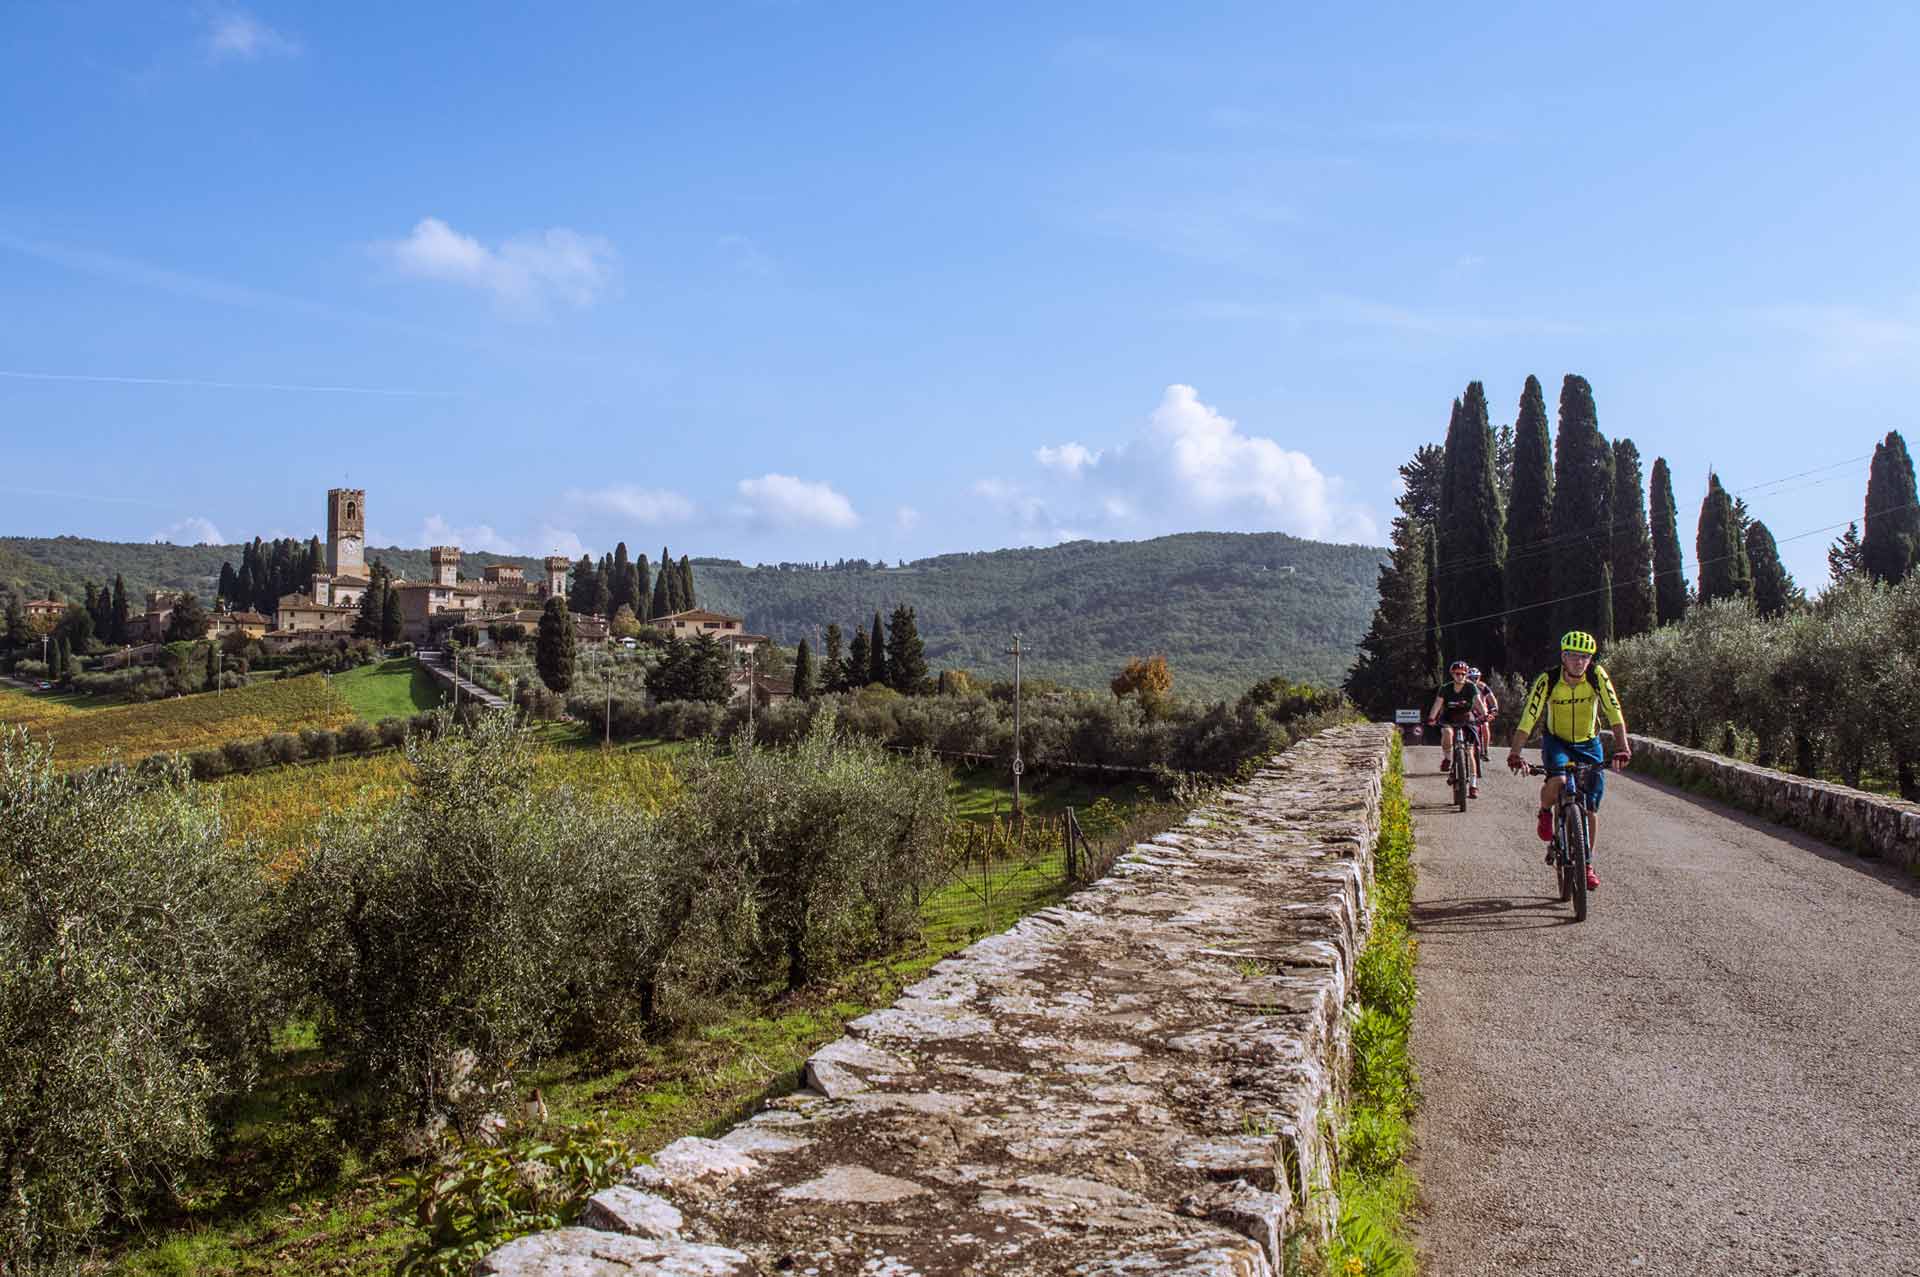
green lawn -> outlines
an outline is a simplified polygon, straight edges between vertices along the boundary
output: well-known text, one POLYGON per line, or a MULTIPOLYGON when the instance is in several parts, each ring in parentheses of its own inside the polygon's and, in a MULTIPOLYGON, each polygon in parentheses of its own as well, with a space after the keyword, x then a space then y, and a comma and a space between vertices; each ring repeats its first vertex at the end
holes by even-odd
POLYGON ((416 713, 436 707, 441 699, 437 683, 411 658, 396 658, 357 668, 332 678, 333 690, 363 719, 372 723, 390 717, 409 717, 416 713))

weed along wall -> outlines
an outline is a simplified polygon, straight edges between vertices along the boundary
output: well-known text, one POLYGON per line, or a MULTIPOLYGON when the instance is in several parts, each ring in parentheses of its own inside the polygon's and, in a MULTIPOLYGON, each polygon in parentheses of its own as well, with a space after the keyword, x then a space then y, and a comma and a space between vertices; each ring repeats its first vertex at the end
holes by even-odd
POLYGON ((863 1017, 807 1062, 803 1086, 717 1139, 684 1138, 591 1202, 579 1226, 524 1237, 495 1250, 474 1271, 504 1277, 666 1274, 1033 1274, 1066 1272, 1254 1276, 1288 1271, 1290 1249, 1330 1224, 1333 1115, 1348 1053, 1343 1019, 1361 941, 1391 728, 1353 724, 1304 740, 1176 829, 1134 849, 1103 881, 940 964, 893 1005, 863 1017))
POLYGON ((1634 768, 1684 786, 1703 787, 1735 806, 1869 856, 1920 872, 1920 804, 1868 793, 1842 785, 1811 779, 1636 734, 1631 736, 1634 768))

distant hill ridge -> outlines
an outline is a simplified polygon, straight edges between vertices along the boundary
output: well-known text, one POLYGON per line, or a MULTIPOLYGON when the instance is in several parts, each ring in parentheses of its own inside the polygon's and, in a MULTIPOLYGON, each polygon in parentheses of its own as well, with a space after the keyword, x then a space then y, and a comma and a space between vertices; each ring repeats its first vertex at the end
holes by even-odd
MULTIPOLYGON (((1373 609, 1381 548, 1308 541, 1279 533, 1200 533, 1136 541, 1077 541, 1051 547, 950 554, 914 561, 902 567, 826 570, 741 564, 735 560, 692 558, 701 605, 745 616, 749 628, 789 645, 837 620, 848 631, 903 602, 914 607, 931 668, 964 668, 986 678, 1007 677, 1012 668, 1004 653, 1015 630, 1021 632, 1026 675, 1099 688, 1130 658, 1160 651, 1168 656, 1180 693, 1226 695, 1272 675, 1336 684, 1345 673, 1373 609)), ((191 589, 210 597, 223 561, 239 562, 241 546, 181 546, 54 538, 0 537, 0 583, 78 597, 86 579, 109 582, 118 571, 136 598, 153 588, 191 589)), ((430 575, 426 549, 368 548, 367 555, 416 580, 430 575)), ((463 573, 475 576, 487 563, 506 562, 537 569, 539 559, 472 552, 464 556, 463 573)))

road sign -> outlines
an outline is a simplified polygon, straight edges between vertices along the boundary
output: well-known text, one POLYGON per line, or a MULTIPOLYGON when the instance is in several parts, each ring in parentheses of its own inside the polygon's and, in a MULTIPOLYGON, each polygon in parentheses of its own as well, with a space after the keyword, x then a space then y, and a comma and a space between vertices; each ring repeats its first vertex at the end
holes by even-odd
POLYGON ((1421 712, 1417 709, 1396 709, 1394 723, 1402 725, 1417 724, 1421 722, 1422 718, 1421 712))
POLYGON ((1017 755, 1012 764, 1012 771, 1015 776, 1023 775, 1023 762, 1017 755))

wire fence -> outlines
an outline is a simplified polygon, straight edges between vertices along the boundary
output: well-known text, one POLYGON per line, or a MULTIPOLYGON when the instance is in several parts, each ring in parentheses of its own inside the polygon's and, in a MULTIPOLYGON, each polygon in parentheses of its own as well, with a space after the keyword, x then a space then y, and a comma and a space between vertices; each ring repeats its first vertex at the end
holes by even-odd
POLYGON ((921 900, 925 930, 930 940, 988 935, 1003 929, 1024 915, 1061 900, 1082 885, 1101 879, 1126 849, 1184 818, 1186 804, 1165 802, 1124 808, 1103 798, 1083 812, 1070 807, 1057 814, 955 821, 949 834, 947 867, 940 883, 921 900))

